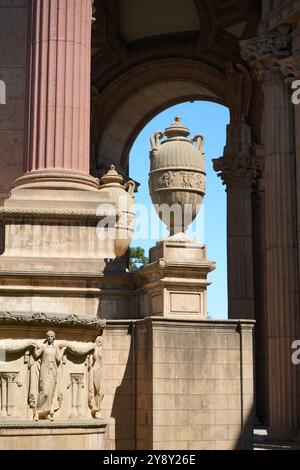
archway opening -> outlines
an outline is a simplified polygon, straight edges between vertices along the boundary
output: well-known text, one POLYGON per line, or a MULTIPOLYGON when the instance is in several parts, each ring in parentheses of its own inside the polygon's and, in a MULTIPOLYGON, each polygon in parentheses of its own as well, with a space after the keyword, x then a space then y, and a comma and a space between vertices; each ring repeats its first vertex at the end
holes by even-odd
POLYGON ((227 318, 228 313, 227 286, 227 270, 226 195, 225 190, 213 169, 212 159, 222 155, 224 146, 226 142, 226 127, 229 122, 229 109, 217 103, 196 100, 182 103, 171 107, 158 114, 145 126, 136 139, 130 151, 129 158, 129 176, 140 183, 139 190, 136 196, 136 204, 138 219, 137 229, 131 247, 142 247, 146 254, 159 238, 166 236, 167 232, 154 210, 149 192, 148 184, 150 140, 150 136, 156 131, 164 129, 170 125, 176 115, 180 116, 183 122, 190 130, 192 136, 202 132, 205 137, 205 144, 204 149, 206 156, 207 188, 203 206, 196 220, 189 229, 188 234, 191 238, 196 239, 199 243, 207 245, 209 259, 216 262, 217 266, 216 270, 210 274, 209 278, 212 284, 208 289, 208 318, 221 319, 227 318))

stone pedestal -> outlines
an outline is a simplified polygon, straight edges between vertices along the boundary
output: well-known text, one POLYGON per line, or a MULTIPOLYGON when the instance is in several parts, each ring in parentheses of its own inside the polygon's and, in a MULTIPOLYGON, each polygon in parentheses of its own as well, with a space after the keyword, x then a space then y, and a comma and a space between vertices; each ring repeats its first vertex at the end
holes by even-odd
POLYGON ((207 318, 207 286, 211 284, 207 279, 207 274, 215 269, 215 263, 207 261, 206 254, 206 247, 199 245, 191 240, 185 234, 177 234, 177 235, 160 241, 150 251, 150 264, 144 267, 140 272, 138 282, 142 287, 140 293, 140 309, 144 316, 164 316, 173 318, 198 319, 203 319, 207 318))

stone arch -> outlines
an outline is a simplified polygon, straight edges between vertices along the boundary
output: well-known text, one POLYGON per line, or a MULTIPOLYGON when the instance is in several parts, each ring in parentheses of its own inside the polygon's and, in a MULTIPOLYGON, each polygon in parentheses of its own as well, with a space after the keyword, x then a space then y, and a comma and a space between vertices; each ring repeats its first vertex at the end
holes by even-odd
POLYGON ((111 162, 117 165, 121 171, 126 172, 128 167, 129 152, 135 139, 146 124, 157 114, 172 105, 191 100, 206 100, 215 102, 226 106, 227 102, 225 92, 225 75, 217 69, 196 60, 175 58, 171 59, 160 59, 136 66, 127 71, 117 78, 99 94, 94 83, 94 97, 92 126, 93 158, 93 168, 101 168, 102 162, 111 162))

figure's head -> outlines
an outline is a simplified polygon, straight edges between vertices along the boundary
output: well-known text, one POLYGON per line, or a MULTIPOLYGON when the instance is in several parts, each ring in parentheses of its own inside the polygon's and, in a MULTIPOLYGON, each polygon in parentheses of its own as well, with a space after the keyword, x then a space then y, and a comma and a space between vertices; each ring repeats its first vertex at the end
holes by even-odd
POLYGON ((53 343, 55 339, 55 333, 51 330, 49 330, 46 334, 46 342, 49 344, 53 344, 53 343))
POLYGON ((101 336, 97 336, 96 341, 95 339, 95 343, 97 347, 101 347, 102 345, 102 338, 101 336))

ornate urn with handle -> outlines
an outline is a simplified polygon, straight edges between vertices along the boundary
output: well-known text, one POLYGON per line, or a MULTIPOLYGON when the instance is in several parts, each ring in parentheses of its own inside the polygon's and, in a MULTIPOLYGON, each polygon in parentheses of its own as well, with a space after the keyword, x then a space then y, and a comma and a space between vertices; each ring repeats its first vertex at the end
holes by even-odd
POLYGON ((167 225, 171 236, 181 232, 185 232, 189 224, 194 220, 198 213, 205 194, 206 185, 205 157, 203 152, 204 136, 200 134, 189 140, 190 131, 182 123, 180 117, 176 117, 172 125, 163 132, 156 132, 151 138, 152 149, 150 153, 150 157, 151 165, 149 179, 149 188, 153 204, 160 218, 167 225), (166 139, 161 141, 165 135, 166 139))

